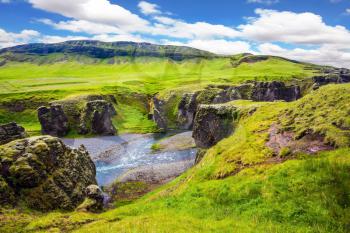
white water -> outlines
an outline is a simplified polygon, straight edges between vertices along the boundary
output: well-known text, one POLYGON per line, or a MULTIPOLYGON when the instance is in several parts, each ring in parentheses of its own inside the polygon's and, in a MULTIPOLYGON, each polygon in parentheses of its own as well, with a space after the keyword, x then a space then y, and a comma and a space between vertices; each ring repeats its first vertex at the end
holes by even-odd
POLYGON ((101 186, 109 184, 115 180, 119 176, 129 170, 140 166, 162 164, 186 160, 190 160, 194 161, 197 149, 191 149, 179 151, 153 153, 150 147, 165 135, 153 134, 124 134, 126 135, 78 139, 64 139, 65 144, 75 147, 77 147, 82 144, 86 147, 95 162, 97 172, 96 177, 99 185, 101 186))

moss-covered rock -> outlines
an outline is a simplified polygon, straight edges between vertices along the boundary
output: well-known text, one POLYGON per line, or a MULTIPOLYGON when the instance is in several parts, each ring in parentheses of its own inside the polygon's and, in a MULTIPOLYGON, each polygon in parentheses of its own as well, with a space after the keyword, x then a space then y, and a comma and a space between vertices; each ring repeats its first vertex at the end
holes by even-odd
POLYGON ((42 134, 45 134, 53 136, 57 136, 61 137, 67 135, 69 131, 68 119, 66 115, 63 110, 62 106, 57 104, 52 104, 48 107, 43 106, 38 109, 38 118, 41 125, 41 130, 42 134))
POLYGON ((86 102, 86 105, 81 114, 80 119, 79 133, 84 134, 93 133, 91 134, 106 135, 115 135, 117 131, 113 124, 111 120, 112 116, 116 115, 116 111, 111 103, 104 100, 98 100, 94 101, 86 102))
POLYGON ((24 128, 16 123, 15 122, 11 122, 11 123, 0 125, 0 145, 5 144, 11 141, 18 139, 25 138, 27 135, 24 128))
POLYGON ((83 95, 81 96, 76 96, 61 100, 52 102, 49 107, 40 107, 38 110, 38 117, 42 127, 42 133, 45 134, 62 137, 67 135, 71 131, 75 133, 84 134, 110 135, 114 135, 117 131, 112 122, 112 117, 116 115, 116 111, 113 104, 117 104, 115 97, 112 95, 83 95))
POLYGON ((15 195, 13 190, 4 179, 1 175, 0 178, 0 202, 1 206, 12 205, 15 203, 15 195))
POLYGON ((86 197, 83 203, 77 207, 77 211, 99 212, 103 209, 104 201, 104 196, 102 190, 96 185, 91 185, 87 187, 85 191, 86 195, 86 197))
POLYGON ((60 139, 49 136, 40 136, 19 140, 0 146, 0 163, 1 167, 0 186, 0 202, 7 202, 15 197, 16 201, 21 201, 28 207, 41 210, 66 209, 73 209, 85 199, 85 188, 89 185, 96 184, 95 175, 95 166, 85 148, 82 146, 78 149, 73 149, 65 145, 60 139))

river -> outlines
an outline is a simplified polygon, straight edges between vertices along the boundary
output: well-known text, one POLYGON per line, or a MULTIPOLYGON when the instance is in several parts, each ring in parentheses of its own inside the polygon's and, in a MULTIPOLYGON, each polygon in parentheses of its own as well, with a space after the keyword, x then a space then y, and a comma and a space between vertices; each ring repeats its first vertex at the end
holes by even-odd
POLYGON ((122 134, 124 135, 88 138, 70 139, 63 140, 66 144, 73 147, 77 147, 82 144, 86 147, 95 163, 96 167, 96 175, 97 181, 100 186, 104 186, 110 184, 119 176, 132 169, 149 165, 158 165, 171 163, 181 161, 190 161, 194 163, 196 153, 196 149, 177 150, 160 152, 154 152, 151 148, 154 143, 156 143, 167 135, 159 134, 122 134))

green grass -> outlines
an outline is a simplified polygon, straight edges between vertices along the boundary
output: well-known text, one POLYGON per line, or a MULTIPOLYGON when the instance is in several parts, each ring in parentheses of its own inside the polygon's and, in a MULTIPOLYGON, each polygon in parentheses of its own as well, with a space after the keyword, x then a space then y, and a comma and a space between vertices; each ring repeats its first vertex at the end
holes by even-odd
POLYGON ((137 62, 110 65, 104 64, 80 64, 75 62, 57 63, 53 64, 37 65, 29 63, 10 63, 0 68, 0 93, 27 92, 50 90, 67 90, 71 91, 89 89, 98 89, 104 86, 113 86, 117 85, 124 86, 131 88, 135 91, 139 91, 152 94, 161 90, 165 87, 169 89, 181 86, 194 85, 212 83, 223 83, 232 82, 237 83, 246 80, 290 80, 294 78, 303 78, 311 76, 312 72, 304 69, 305 65, 288 62, 284 60, 273 58, 262 62, 251 64, 244 63, 236 68, 231 67, 229 58, 219 58, 210 60, 188 60, 181 62, 175 62, 166 60, 162 60, 146 62, 137 62))
POLYGON ((144 112, 136 107, 131 105, 122 104, 118 104, 117 109, 118 115, 113 119, 113 123, 118 127, 118 132, 121 133, 135 133, 152 132, 156 132, 157 130, 156 124, 152 120, 148 119, 147 114, 148 113, 144 112))
MULTIPOLYGON (((349 149, 340 149, 335 151, 322 153, 315 157, 291 160, 282 164, 272 165, 262 165, 246 169, 234 176, 221 180, 201 180, 192 176, 193 170, 188 172, 170 184, 135 202, 101 214, 63 213, 53 213, 42 215, 29 215, 19 220, 18 225, 27 223, 24 232, 45 232, 55 229, 68 230, 76 230, 73 232, 107 232, 111 231, 122 232, 281 232, 346 232, 350 231, 349 218, 349 210, 350 153, 349 149)), ((200 164, 196 169, 202 169, 200 164)))
POLYGON ((345 84, 341 85, 328 85, 313 93, 306 96, 301 100, 296 102, 285 112, 285 116, 280 120, 285 130, 293 130, 296 134, 296 138, 301 137, 307 133, 314 133, 325 137, 325 141, 330 144, 339 147, 350 146, 350 117, 349 119, 350 111, 350 84, 345 84))

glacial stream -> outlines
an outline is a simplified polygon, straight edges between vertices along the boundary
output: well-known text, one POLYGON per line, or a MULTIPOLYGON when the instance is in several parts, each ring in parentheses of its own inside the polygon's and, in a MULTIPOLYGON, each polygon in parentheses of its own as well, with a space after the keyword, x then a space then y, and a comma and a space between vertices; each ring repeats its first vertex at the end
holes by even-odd
POLYGON ((143 166, 154 165, 159 165, 182 161, 191 161, 193 164, 197 149, 192 149, 162 152, 155 152, 151 150, 152 145, 167 135, 153 134, 123 134, 125 135, 75 139, 66 139, 62 140, 68 145, 77 148, 82 144, 86 147, 95 163, 97 172, 96 176, 98 184, 102 186, 112 183, 115 179, 129 170, 143 166))

